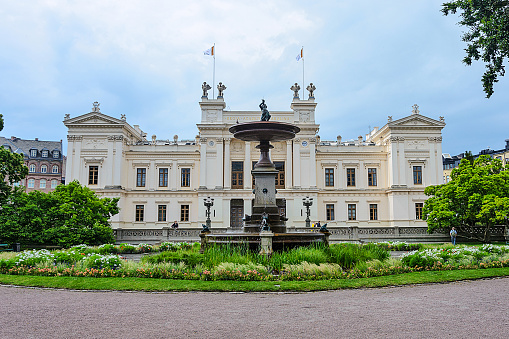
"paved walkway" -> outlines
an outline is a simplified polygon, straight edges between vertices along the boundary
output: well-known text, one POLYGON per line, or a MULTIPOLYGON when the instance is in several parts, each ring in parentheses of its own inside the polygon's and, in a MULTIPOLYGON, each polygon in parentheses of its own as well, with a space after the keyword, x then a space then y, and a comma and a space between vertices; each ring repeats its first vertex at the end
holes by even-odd
POLYGON ((509 329, 509 278, 428 285, 421 285, 389 288, 350 290, 289 294, 261 293, 164 293, 90 292, 9 287, 0 286, 0 298, 2 309, 0 320, 0 337, 5 338, 246 338, 507 338, 509 329))

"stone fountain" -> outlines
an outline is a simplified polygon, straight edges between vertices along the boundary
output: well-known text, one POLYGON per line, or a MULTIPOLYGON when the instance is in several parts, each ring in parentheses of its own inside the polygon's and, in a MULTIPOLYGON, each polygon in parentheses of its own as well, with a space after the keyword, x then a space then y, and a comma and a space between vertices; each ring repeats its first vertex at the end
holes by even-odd
POLYGON ((275 179, 278 172, 270 159, 269 150, 274 147, 269 142, 292 140, 296 134, 300 132, 300 128, 291 124, 270 121, 270 114, 263 99, 260 107, 262 114, 261 121, 239 123, 229 128, 234 137, 240 140, 260 143, 255 147, 260 150, 260 158, 252 171, 255 183, 254 195, 255 196, 252 215, 245 215, 243 232, 215 234, 205 226, 201 234, 202 244, 202 250, 211 243, 246 243, 252 247, 261 246, 261 253, 270 254, 272 249, 277 250, 319 242, 328 243, 329 232, 324 228, 315 233, 303 232, 296 232, 288 233, 286 225, 287 218, 280 215, 276 202, 276 196, 275 179))

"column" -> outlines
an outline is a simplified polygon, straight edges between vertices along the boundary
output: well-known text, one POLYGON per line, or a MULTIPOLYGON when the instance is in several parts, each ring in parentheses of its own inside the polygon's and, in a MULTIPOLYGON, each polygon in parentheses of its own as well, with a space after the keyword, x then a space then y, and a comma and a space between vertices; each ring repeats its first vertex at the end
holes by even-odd
POLYGON ((70 170, 74 167, 73 164, 75 148, 74 141, 71 135, 68 135, 67 137, 68 143, 67 148, 67 152, 66 171, 65 169, 66 175, 66 184, 72 181, 73 179, 73 174, 70 170))
POLYGON ((84 181, 80 176, 80 171, 82 166, 81 161, 81 157, 82 137, 80 136, 75 136, 74 147, 73 166, 72 179, 75 180, 77 179, 80 183, 84 184, 89 182, 84 181))
POLYGON ((179 175, 178 171, 177 160, 173 160, 169 170, 170 186, 169 188, 172 190, 178 190, 179 175))
POLYGON ((316 160, 316 151, 315 153, 316 147, 316 138, 314 138, 310 140, 310 146, 309 144, 310 150, 310 179, 309 184, 310 182, 310 188, 316 188, 317 186, 316 181, 317 183, 316 172, 316 165, 317 167, 316 160))
POLYGON ((216 156, 217 162, 216 173, 217 175, 215 176, 216 180, 215 185, 215 189, 223 189, 223 176, 224 178, 223 169, 223 165, 224 161, 223 156, 223 139, 221 138, 217 138, 216 141, 216 149, 217 151, 216 156))
POLYGON ((294 187, 299 188, 301 187, 300 168, 300 139, 295 139, 295 141, 293 144, 294 150, 293 148, 294 167, 293 165, 294 170, 293 175, 294 173, 294 187))
POLYGON ((206 175, 206 167, 207 169, 206 162, 206 155, 207 139, 205 138, 200 138, 200 176, 199 189, 205 189, 207 188, 206 175))
POLYGON ((108 185, 113 185, 114 167, 114 156, 115 136, 108 136, 107 140, 107 157, 104 162, 104 169, 100 172, 102 172, 99 177, 99 186, 104 187, 108 185))
POLYGON ((293 185, 292 180, 293 182, 293 177, 292 173, 293 169, 292 145, 292 140, 287 140, 286 143, 287 147, 286 149, 286 153, 285 184, 285 188, 287 189, 291 189, 293 185))
POLYGON ((229 138, 225 138, 224 141, 224 184, 223 184, 225 189, 230 189, 231 187, 231 171, 230 150, 230 145, 231 139, 229 138))
MULTIPOLYGON (((430 160, 428 166, 425 166, 426 170, 427 171, 422 171, 424 172, 426 176, 423 176, 423 184, 427 186, 430 185, 436 185, 439 183, 439 179, 437 178, 436 155, 436 149, 435 147, 436 145, 433 139, 428 141, 429 145, 429 150, 430 160)), ((441 169, 443 167, 442 165, 437 168, 441 169)), ((433 138, 428 138, 431 139, 433 138)))
MULTIPOLYGON (((122 153, 123 141, 123 136, 118 136, 116 137, 115 137, 113 168, 113 174, 112 185, 117 186, 122 186, 122 171, 121 173, 122 165, 122 157, 123 151, 122 153)), ((127 186, 127 183, 124 184, 127 186)), ((128 168, 130 167, 125 167, 128 168)))
POLYGON ((244 171, 244 189, 251 189, 252 185, 251 172, 252 167, 251 162, 251 142, 245 142, 245 150, 244 171))

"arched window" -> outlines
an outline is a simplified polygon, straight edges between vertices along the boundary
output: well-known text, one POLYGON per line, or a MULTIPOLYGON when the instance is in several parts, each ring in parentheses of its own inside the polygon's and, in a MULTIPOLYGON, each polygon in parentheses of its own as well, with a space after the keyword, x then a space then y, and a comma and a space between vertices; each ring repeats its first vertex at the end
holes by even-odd
POLYGON ((44 188, 42 189, 46 188, 46 181, 45 179, 41 179, 40 182, 40 188, 44 188))
POLYGON ((57 187, 58 183, 58 181, 56 180, 52 180, 51 183, 51 188, 54 189, 57 187))
POLYGON ((41 168, 41 173, 47 173, 47 165, 42 165, 41 168))
POLYGON ((31 173, 35 173, 36 171, 36 165, 34 164, 30 164, 29 168, 29 172, 31 173))
POLYGON ((52 168, 52 173, 57 173, 59 172, 59 168, 58 165, 53 165, 52 168))
POLYGON ((35 179, 28 179, 28 186, 26 187, 30 188, 34 188, 35 183, 35 179))

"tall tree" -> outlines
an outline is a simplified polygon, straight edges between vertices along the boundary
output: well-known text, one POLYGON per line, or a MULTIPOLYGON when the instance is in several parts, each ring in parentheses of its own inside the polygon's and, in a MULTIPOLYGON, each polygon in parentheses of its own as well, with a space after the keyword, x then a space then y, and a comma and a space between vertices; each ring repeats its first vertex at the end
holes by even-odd
POLYGON ((494 83, 498 82, 498 76, 504 76, 505 72, 504 64, 505 58, 509 58, 509 1, 505 0, 457 0, 443 3, 441 10, 445 15, 454 14, 459 10, 461 19, 458 24, 468 27, 470 31, 463 33, 462 40, 468 44, 465 50, 467 54, 463 61, 466 65, 471 65, 473 60, 481 60, 486 63, 486 70, 482 78, 484 91, 489 99, 494 92, 493 87, 494 83))
MULTIPOLYGON (((28 168, 24 164, 24 158, 22 154, 13 153, 11 150, 5 148, 0 145, 0 206, 4 204, 8 201, 9 196, 11 196, 16 188, 12 185, 25 178, 28 173, 28 168)), ((0 131, 3 129, 4 123, 2 114, 0 114, 0 131)))
POLYGON ((472 163, 467 158, 463 158, 459 166, 451 172, 451 181, 442 185, 430 186, 425 189, 425 194, 431 197, 425 203, 423 213, 428 225, 428 232, 432 233, 434 230, 456 227, 460 236, 479 241, 490 242, 492 226, 498 224, 504 224, 509 213, 509 171, 504 169, 501 160, 493 159, 486 155, 482 155, 472 163))

